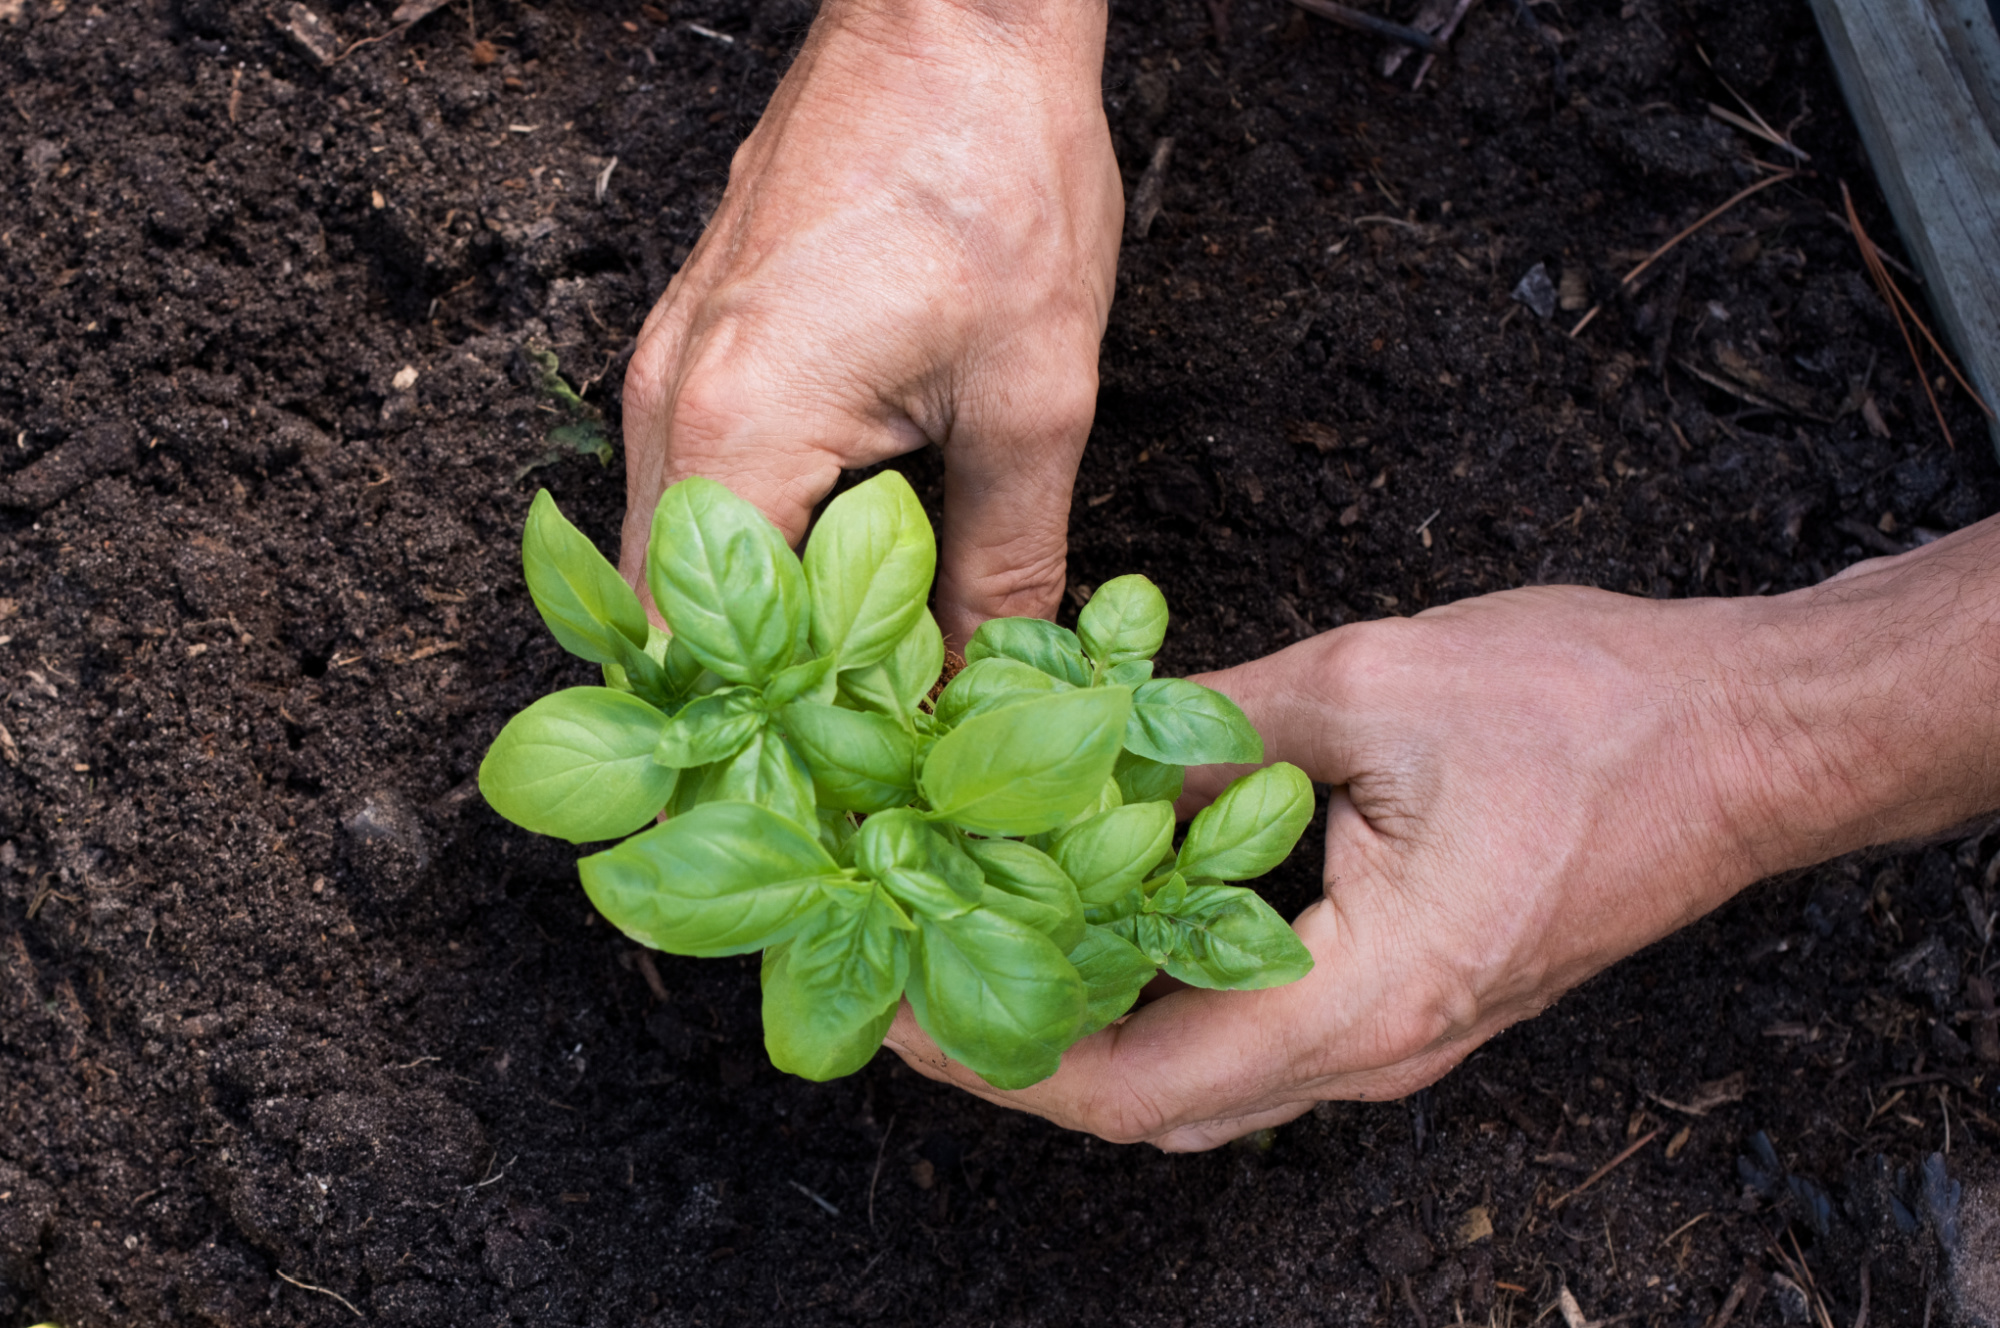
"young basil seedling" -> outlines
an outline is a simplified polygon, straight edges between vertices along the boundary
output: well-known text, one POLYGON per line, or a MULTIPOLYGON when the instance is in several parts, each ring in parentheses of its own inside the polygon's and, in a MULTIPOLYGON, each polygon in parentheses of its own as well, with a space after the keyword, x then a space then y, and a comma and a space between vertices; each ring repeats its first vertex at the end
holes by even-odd
POLYGON ((640 944, 686 956, 761 953, 765 1045, 778 1068, 819 1080, 854 1072, 874 1055, 902 998, 943 1049, 999 1087, 1022 1087, 1053 1074, 1069 1045, 1123 1016, 1158 971, 1208 989, 1254 989, 1297 980, 1313 962, 1286 922, 1241 882, 1285 859, 1313 813, 1312 786, 1296 768, 1278 763, 1241 778, 1194 819, 1176 850, 1173 810, 1187 765, 1261 762, 1262 741, 1232 701, 1191 681, 1151 676, 1169 619, 1164 597, 1145 577, 1123 576, 1100 587, 1071 631, 1038 619, 993 619, 972 637, 965 667, 938 692, 944 644, 926 604, 937 561, 932 529, 907 481, 888 471, 831 502, 798 558, 756 509, 713 481, 689 478, 666 491, 656 511, 645 577, 670 632, 651 629, 636 594, 542 492, 531 506, 523 543, 526 584, 557 642, 603 669, 603 686, 574 687, 539 699, 504 726, 479 769, 480 789, 497 812, 527 829, 577 842, 623 840, 579 862, 584 889, 601 913, 640 944))

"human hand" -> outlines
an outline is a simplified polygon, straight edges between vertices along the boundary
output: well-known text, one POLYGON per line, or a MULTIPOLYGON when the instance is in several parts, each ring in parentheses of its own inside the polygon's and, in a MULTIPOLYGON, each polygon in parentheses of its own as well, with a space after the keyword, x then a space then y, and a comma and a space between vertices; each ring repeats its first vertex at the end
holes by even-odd
POLYGON ((735 155, 726 192, 704 235, 646 322, 626 378, 624 399, 628 489, 620 568, 644 596, 643 557, 657 498, 668 485, 695 473, 718 479, 758 506, 796 544, 839 474, 939 441, 944 451, 947 483, 936 604, 941 627, 960 644, 986 616, 1052 613, 1064 586, 1069 492, 1095 407, 1097 350, 1112 297, 1123 194, 1099 92, 1106 11, 1093 0, 1007 0, 975 7, 952 0, 830 0, 757 127, 735 155))
MULTIPOLYGON (((1201 680, 1233 696, 1267 737, 1267 757, 1291 761, 1334 789, 1327 812, 1325 895, 1295 922, 1317 965, 1293 985, 1255 992, 1174 991, 1068 1051, 1058 1075, 1022 1092, 999 1092, 942 1056, 904 1011, 887 1039, 915 1069, 997 1101, 1112 1139, 1199 1150, 1295 1117, 1319 1100, 1397 1098, 1435 1080, 1499 1030, 1542 1009, 1572 985, 1706 912, 1755 879, 1868 843, 1936 829, 1998 803, 1995 637, 2000 634, 2000 520, 1978 541, 1961 537, 1855 577, 1777 599, 1658 602, 1575 588, 1535 588, 1482 597, 1419 615, 1347 627, 1201 680), (1881 759, 1897 749, 1924 754, 1920 762, 1881 759)), ((1232 772, 1208 771, 1211 797, 1232 772)))

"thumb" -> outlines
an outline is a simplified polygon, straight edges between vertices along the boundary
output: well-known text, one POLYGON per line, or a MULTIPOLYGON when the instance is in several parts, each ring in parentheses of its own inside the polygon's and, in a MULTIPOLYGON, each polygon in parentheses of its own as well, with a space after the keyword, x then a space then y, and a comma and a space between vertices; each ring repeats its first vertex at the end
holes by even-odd
POLYGON ((1290 1119, 1325 1097, 1384 1099, 1403 1096, 1440 1075, 1492 1030, 1455 1040, 1431 1040, 1427 1010, 1412 1011, 1393 998, 1408 982, 1408 933, 1395 928, 1359 927, 1322 901, 1308 908, 1294 925, 1316 961, 1306 977, 1284 986, 1252 991, 1182 990, 1135 1010, 1129 1017, 1069 1048, 1055 1076, 1022 1090, 1000 1091, 940 1052, 903 1008, 886 1043, 919 1073, 960 1086, 986 1099, 1118 1142, 1153 1141, 1173 1152, 1209 1148, 1260 1127, 1290 1119))
MULTIPOLYGON (((1264 740, 1264 765, 1282 761, 1298 766, 1316 783, 1344 785, 1353 773, 1352 740, 1340 730, 1347 708, 1336 703, 1337 662, 1348 639, 1338 629, 1295 643, 1273 654, 1216 672, 1194 675, 1190 680, 1224 694, 1237 704, 1264 740)), ((1216 765, 1190 768, 1176 813, 1189 816, 1214 799, 1232 780, 1259 767, 1252 765, 1216 765)))

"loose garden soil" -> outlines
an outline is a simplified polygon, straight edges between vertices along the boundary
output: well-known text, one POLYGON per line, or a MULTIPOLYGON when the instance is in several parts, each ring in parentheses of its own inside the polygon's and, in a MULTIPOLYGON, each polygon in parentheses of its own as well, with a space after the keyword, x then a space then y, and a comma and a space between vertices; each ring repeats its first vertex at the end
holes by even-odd
MULTIPOLYGON (((1945 1322, 1968 1280, 2000 1137, 1979 989, 2000 837, 1991 826, 1773 882, 1594 981, 1406 1103, 1327 1105, 1276 1132, 1199 1157, 1103 1145, 921 1081, 886 1054, 854 1078, 817 1086, 772 1072, 760 1046, 755 962, 645 957, 589 912, 566 848, 506 826, 476 796, 476 763, 505 718, 541 691, 589 678, 543 631, 521 586, 517 532, 538 484, 608 546, 622 505, 621 470, 564 445, 520 347, 547 347, 611 425, 632 332, 689 248, 812 12, 802 0, 455 2, 393 36, 386 3, 326 2, 316 38, 288 6, 213 0, 0 0, 0 1221, 0 1323, 205 1324, 1441 1324, 1587 1320, 1701 1326, 1740 1288, 1736 1324, 1802 1321, 1778 1249, 1847 1328, 1869 1287, 1871 1326, 1945 1322), (1955 1265, 1920 1192, 1923 1159, 1942 1150, 1967 1192, 1955 1265), (1631 1158, 1557 1209, 1552 1202, 1641 1139, 1631 1158)), ((1250 658, 1315 631, 1525 583, 1578 582, 1645 596, 1778 593, 1995 511, 2000 477, 1974 409, 1949 393, 1950 449, 1836 209, 1846 179, 1878 240, 1893 233, 1800 0, 1561 0, 1536 6, 1553 46, 1488 0, 1419 90, 1380 74, 1381 46, 1267 0, 1237 0, 1224 44, 1204 3, 1117 6, 1105 90, 1129 191, 1161 135, 1176 138, 1158 220, 1125 250, 1074 521, 1073 593, 1129 570, 1158 579, 1178 614, 1164 665, 1185 672, 1250 658), (1810 153, 1809 172, 1742 203, 1620 294, 1619 276, 1782 154, 1707 114, 1726 81, 1810 153), (1508 297, 1537 262, 1566 299, 1547 320, 1508 297)), ((1317 831, 1267 887, 1291 911, 1318 888, 1317 831)), ((934 497, 939 463, 918 455, 906 471, 934 497)))

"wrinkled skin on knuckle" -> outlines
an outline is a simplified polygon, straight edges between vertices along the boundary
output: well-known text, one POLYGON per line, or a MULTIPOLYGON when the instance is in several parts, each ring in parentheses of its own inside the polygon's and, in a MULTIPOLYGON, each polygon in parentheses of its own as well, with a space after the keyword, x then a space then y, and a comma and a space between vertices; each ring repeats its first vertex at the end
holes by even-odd
MULTIPOLYGON (((1094 1090, 1068 1109, 1056 1122, 1074 1130, 1091 1134, 1110 1143, 1126 1145, 1152 1141, 1169 1132, 1177 1124, 1144 1087, 1126 1076, 1114 1075, 1097 1078, 1094 1090)), ((1115 1027, 1104 1035, 1113 1039, 1111 1062, 1114 1071, 1117 1063, 1117 1039, 1123 1030, 1115 1027)))
POLYGON ((1045 537, 1025 536, 1007 544, 986 547, 954 560, 950 568, 939 572, 939 596, 963 604, 977 604, 988 617, 1020 616, 1045 617, 1052 615, 1060 600, 1066 584, 1066 554, 1061 544, 1050 548, 1045 537))

